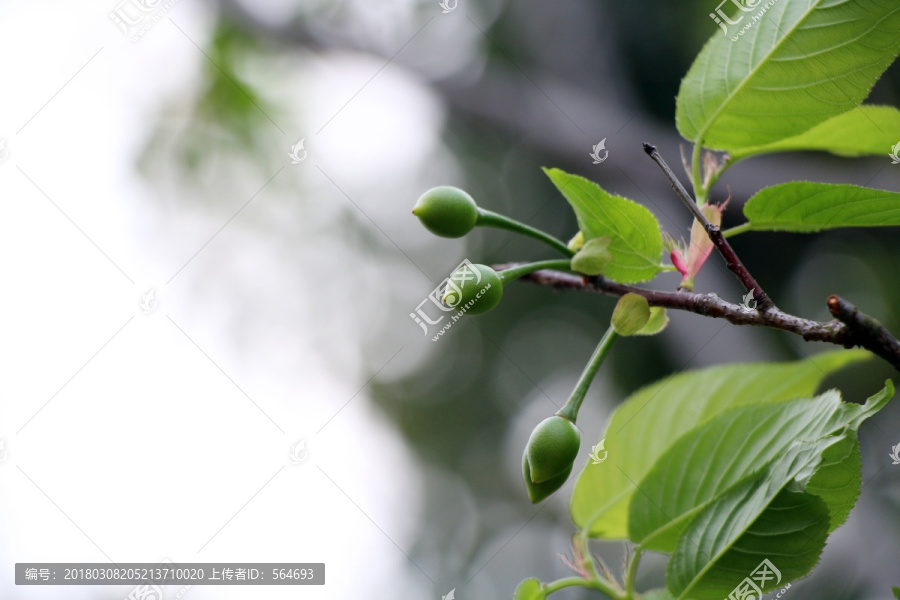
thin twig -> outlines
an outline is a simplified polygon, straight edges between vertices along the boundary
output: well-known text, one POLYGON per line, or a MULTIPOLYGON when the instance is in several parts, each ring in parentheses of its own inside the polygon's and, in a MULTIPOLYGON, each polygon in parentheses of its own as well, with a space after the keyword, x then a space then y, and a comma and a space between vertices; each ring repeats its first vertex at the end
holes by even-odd
MULTIPOLYGON (((800 335, 804 340, 830 343, 845 347, 859 346, 872 352, 885 360, 900 371, 900 342, 875 319, 859 311, 855 306, 836 296, 828 298, 828 307, 836 318, 825 323, 799 317, 786 313, 773 306, 765 311, 748 309, 744 306, 728 302, 713 294, 700 294, 683 291, 656 291, 617 283, 601 276, 585 277, 554 271, 538 271, 521 277, 521 281, 528 281, 562 290, 590 291, 613 296, 635 293, 647 299, 650 305, 685 311, 713 318, 722 318, 735 325, 761 326, 800 335)), ((519 262, 493 266, 499 271, 518 266, 519 262)))
POLYGON ((737 277, 747 292, 751 292, 757 303, 757 309, 761 312, 778 309, 747 269, 724 237, 719 227, 709 222, 697 204, 688 193, 680 181, 653 145, 644 142, 643 147, 645 151, 663 171, 678 196, 700 224, 704 227, 710 239, 725 261, 727 266, 737 277))
POLYGON ((647 143, 643 143, 643 149, 660 167, 666 175, 669 180, 672 187, 678 196, 693 215, 707 230, 712 226, 697 204, 686 190, 683 185, 661 156, 655 146, 647 143))

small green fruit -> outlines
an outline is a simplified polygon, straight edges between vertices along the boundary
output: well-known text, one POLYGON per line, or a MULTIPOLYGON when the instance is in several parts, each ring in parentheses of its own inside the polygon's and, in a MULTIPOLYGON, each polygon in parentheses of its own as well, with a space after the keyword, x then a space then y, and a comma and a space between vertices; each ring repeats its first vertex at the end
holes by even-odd
POLYGON ((442 302, 449 307, 465 310, 465 314, 478 315, 483 314, 491 310, 500 302, 503 292, 503 283, 498 273, 488 266, 480 264, 466 264, 455 271, 449 278, 444 291, 442 302))
POLYGON ((533 431, 526 446, 525 456, 530 476, 530 482, 536 484, 547 482, 569 472, 577 455, 580 444, 580 434, 574 423, 569 419, 559 415, 554 415, 542 421, 533 431))
POLYGON ((572 470, 572 464, 563 472, 555 477, 541 483, 534 483, 531 479, 532 477, 526 451, 523 455, 523 474, 525 481, 527 493, 532 503, 536 504, 540 502, 551 495, 563 486, 567 480, 572 470))
POLYGON ((478 208, 472 197, 464 191, 458 188, 450 186, 439 186, 426 191, 418 200, 412 211, 427 229, 436 235, 449 238, 458 238, 464 236, 474 228, 478 219, 478 208))

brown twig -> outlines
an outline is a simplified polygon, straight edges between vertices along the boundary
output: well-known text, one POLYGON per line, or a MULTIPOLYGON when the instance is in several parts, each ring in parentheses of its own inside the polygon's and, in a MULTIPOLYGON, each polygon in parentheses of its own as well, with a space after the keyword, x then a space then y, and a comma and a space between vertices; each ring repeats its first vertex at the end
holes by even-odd
POLYGON ((836 295, 832 295, 827 300, 827 305, 832 315, 838 320, 844 324, 846 332, 845 346, 850 347, 854 345, 864 347, 883 358, 900 370, 900 342, 876 319, 859 311, 858 308, 836 295))
POLYGON ((719 227, 710 223, 697 204, 690 196, 680 181, 653 145, 644 142, 643 147, 645 151, 663 171, 676 193, 694 217, 705 229, 711 241, 724 259, 729 270, 733 272, 747 291, 752 293, 757 303, 757 309, 762 312, 777 309, 774 304, 755 279, 743 264, 721 232, 719 227))
MULTIPOLYGON (((722 318, 733 324, 759 326, 785 331, 801 336, 804 340, 830 343, 846 347, 858 346, 867 349, 885 360, 900 371, 900 342, 875 319, 859 311, 855 306, 836 296, 828 298, 828 307, 836 318, 827 322, 819 322, 788 314, 773 306, 764 311, 749 309, 744 306, 728 302, 713 294, 701 294, 683 291, 670 292, 650 290, 614 282, 601 276, 585 277, 554 271, 544 270, 525 275, 520 279, 563 290, 591 291, 613 296, 635 293, 647 299, 650 305, 685 311, 713 318, 722 318)), ((523 263, 513 263, 493 266, 499 271, 518 266, 523 263)))
MULTIPOLYGON (((747 291, 752 293, 757 303, 757 308, 727 302, 713 293, 701 294, 680 290, 674 292, 650 290, 614 282, 601 276, 585 277, 557 271, 543 270, 524 275, 521 279, 562 290, 582 290, 617 296, 633 293, 644 297, 650 305, 696 313, 703 316, 724 319, 732 324, 759 326, 785 331, 801 336, 804 340, 830 343, 849 348, 855 346, 867 349, 885 360, 900 372, 900 342, 877 320, 859 311, 855 306, 835 295, 828 297, 827 305, 835 320, 820 322, 795 316, 784 312, 775 305, 747 269, 722 234, 720 228, 709 221, 654 146, 644 143, 644 150, 662 169, 676 193, 697 221, 702 225, 729 268, 737 277, 747 291)), ((494 270, 501 271, 516 267, 523 263, 495 265, 494 270)))

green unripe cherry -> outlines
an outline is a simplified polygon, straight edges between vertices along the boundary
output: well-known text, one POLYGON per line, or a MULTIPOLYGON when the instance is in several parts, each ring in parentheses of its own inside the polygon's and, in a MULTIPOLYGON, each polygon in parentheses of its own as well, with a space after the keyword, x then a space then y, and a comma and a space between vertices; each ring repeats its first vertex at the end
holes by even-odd
POLYGON ((418 200, 412 211, 427 229, 436 235, 449 238, 458 238, 464 236, 474 228, 477 222, 479 214, 477 205, 471 196, 461 189, 450 186, 439 186, 426 191, 418 200))
POLYGON ((465 264, 454 272, 449 278, 442 297, 442 302, 447 306, 461 310, 465 310, 465 314, 478 315, 483 314, 491 310, 500 302, 503 292, 503 283, 498 273, 488 266, 481 264, 465 264))
POLYGON ((530 483, 537 484, 548 482, 570 471, 579 449, 580 443, 580 434, 574 423, 568 418, 558 415, 553 415, 540 423, 533 431, 526 446, 525 457, 528 467, 530 483))

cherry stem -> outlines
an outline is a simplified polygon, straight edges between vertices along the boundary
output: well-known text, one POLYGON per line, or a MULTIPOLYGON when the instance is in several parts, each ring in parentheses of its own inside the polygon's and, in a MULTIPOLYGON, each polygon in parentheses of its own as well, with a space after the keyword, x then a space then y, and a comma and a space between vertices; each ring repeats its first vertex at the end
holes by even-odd
POLYGON ((517 279, 535 272, 543 270, 556 270, 560 271, 571 272, 570 264, 570 260, 566 259, 558 259, 518 265, 498 273, 504 286, 517 279))
POLYGON ((596 347, 588 362, 567 403, 557 414, 575 422, 581 405, 592 382, 615 341, 619 336, 611 325, 596 347))
POLYGON ((564 242, 547 233, 505 216, 482 208, 478 208, 478 218, 476 224, 478 226, 492 227, 507 230, 527 236, 542 242, 567 256, 574 256, 574 252, 568 248, 564 242))

